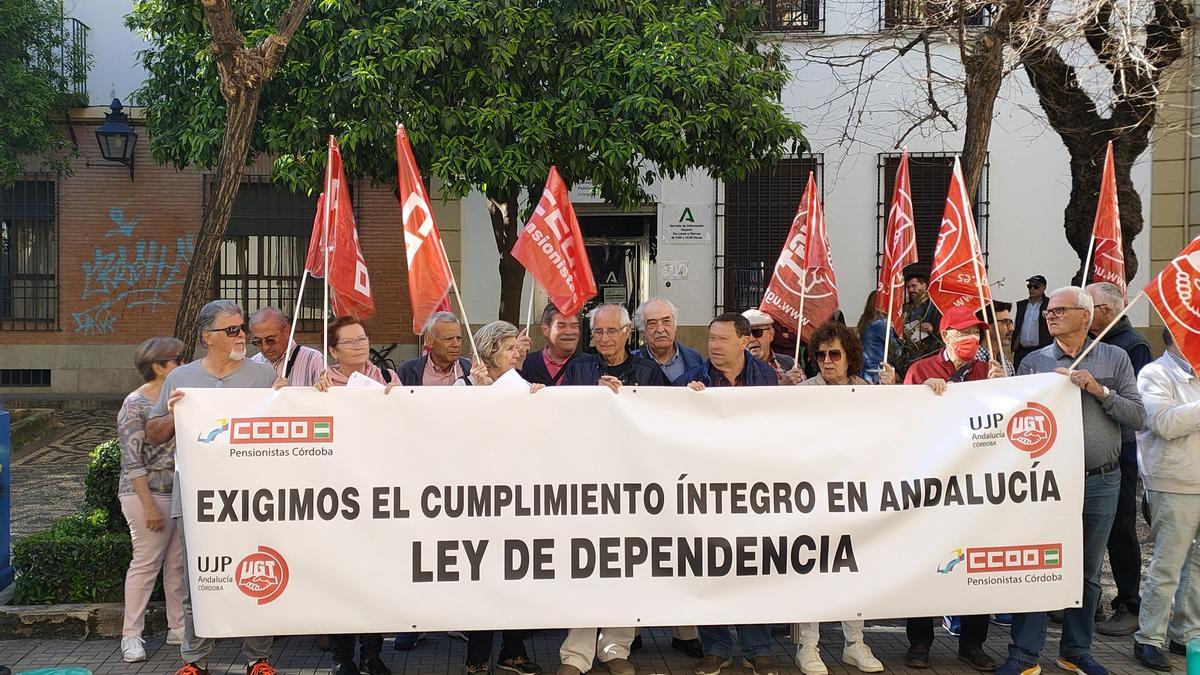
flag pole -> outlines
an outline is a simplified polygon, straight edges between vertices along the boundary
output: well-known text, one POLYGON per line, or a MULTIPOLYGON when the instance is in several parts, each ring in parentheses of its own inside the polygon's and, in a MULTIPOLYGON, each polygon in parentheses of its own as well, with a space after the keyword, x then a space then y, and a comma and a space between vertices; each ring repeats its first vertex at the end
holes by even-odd
POLYGON ((323 201, 323 214, 322 237, 324 262, 323 267, 324 294, 322 319, 323 325, 322 336, 323 344, 322 354, 325 371, 329 368, 328 341, 329 292, 329 256, 328 252, 329 234, 329 221, 331 202, 336 198, 330 184, 332 177, 332 148, 333 136, 330 134, 330 145, 327 155, 327 163, 325 185, 325 191, 326 197, 323 201))
POLYGON ((1089 241, 1089 247, 1085 258, 1080 287, 1086 287, 1090 273, 1090 264, 1095 245, 1095 228, 1093 225, 1093 231, 1089 241))
MULTIPOLYGON (((451 286, 457 299, 462 317, 462 321, 463 325, 466 330, 472 349, 473 356, 477 356, 479 353, 469 321, 467 317, 464 303, 452 269, 450 270, 451 286)), ((443 242, 439 236, 438 238, 444 259, 448 262, 448 256, 443 242)))
POLYGON ((289 339, 285 352, 284 369, 285 375, 288 371, 288 367, 292 356, 293 350, 291 346, 295 335, 305 286, 305 282, 308 275, 308 269, 303 270, 296 303, 293 315, 289 339))
POLYGON ((889 350, 891 333, 892 333, 891 312, 893 305, 893 300, 895 292, 895 280, 897 275, 893 274, 889 280, 887 295, 887 304, 888 310, 885 316, 885 330, 883 358, 880 367, 888 363, 889 350))
POLYGON ((1068 370, 1074 370, 1078 365, 1113 327, 1128 313, 1133 306, 1146 295, 1144 290, 1132 299, 1123 309, 1094 339, 1092 343, 1075 360, 1069 367, 1068 370))
POLYGON ((528 336, 530 333, 534 310, 534 301, 536 286, 536 281, 530 273, 530 281, 529 304, 527 312, 526 333, 528 336))
POLYGON ((794 359, 796 368, 803 370, 799 361, 800 348, 804 317, 804 308, 806 293, 806 286, 807 268, 803 268, 800 280, 800 288, 801 292, 800 296, 798 324, 796 334, 794 359))
MULTIPOLYGON (((988 316, 987 307, 983 291, 983 275, 986 271, 981 269, 982 261, 980 260, 981 248, 978 241, 973 214, 972 215, 968 235, 972 244, 972 263, 982 315, 985 322, 988 316)), ((998 322, 994 321, 989 322, 996 341, 993 352, 990 356, 994 358, 998 356, 1006 375, 1008 370, 999 331, 998 322)), ((960 182, 961 197, 964 205, 964 210, 969 213, 971 208, 971 201, 968 201, 964 183, 960 182)), ((994 310, 991 318, 995 319, 994 310)), ((956 168, 958 161, 956 156, 956 168)))

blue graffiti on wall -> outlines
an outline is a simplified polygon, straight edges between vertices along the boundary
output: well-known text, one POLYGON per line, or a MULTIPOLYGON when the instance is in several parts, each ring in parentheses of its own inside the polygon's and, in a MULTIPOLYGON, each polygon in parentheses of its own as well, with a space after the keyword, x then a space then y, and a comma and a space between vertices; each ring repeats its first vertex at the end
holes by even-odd
POLYGON ((122 243, 94 249, 92 259, 83 261, 84 285, 81 298, 95 303, 80 312, 73 313, 75 332, 90 335, 112 333, 125 310, 146 306, 156 313, 158 306, 175 304, 174 300, 167 297, 172 287, 183 283, 194 248, 194 236, 190 234, 176 238, 173 246, 150 239, 132 239, 139 219, 127 217, 123 209, 113 208, 108 211, 114 227, 105 233, 105 238, 118 237, 122 243))

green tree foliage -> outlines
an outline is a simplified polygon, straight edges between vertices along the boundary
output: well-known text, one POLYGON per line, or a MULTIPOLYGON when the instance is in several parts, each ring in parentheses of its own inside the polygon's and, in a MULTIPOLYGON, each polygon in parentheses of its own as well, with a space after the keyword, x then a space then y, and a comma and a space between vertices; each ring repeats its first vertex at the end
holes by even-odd
MULTIPOLYGON (((589 181, 612 203, 625 208, 648 199, 643 184, 700 167, 721 178, 734 178, 804 145, 801 125, 788 119, 778 99, 788 76, 776 47, 760 43, 753 29, 760 16, 759 4, 738 0, 371 0, 318 0, 292 39, 285 61, 264 90, 250 150, 275 157, 274 176, 299 190, 319 189, 328 133, 337 135, 349 173, 387 184, 395 179, 394 123, 406 124, 421 168, 443 180, 446 196, 463 196, 475 188, 486 194, 500 255, 502 316, 516 319, 522 269, 506 254, 515 239, 522 194, 539 195, 550 165, 556 164, 567 182, 589 181)), ((220 151, 224 108, 200 8, 183 0, 139 0, 129 24, 146 32, 154 46, 142 56, 150 77, 137 96, 146 105, 154 157, 178 165, 213 166, 220 151)), ((238 21, 249 42, 261 31, 269 31, 286 0, 237 2, 238 21)))
MULTIPOLYGON (((0 4, 0 101, 5 102, 0 107, 0 187, 10 186, 21 171, 24 156, 38 155, 44 158, 48 167, 61 172, 67 168, 66 158, 60 153, 70 147, 68 141, 56 128, 54 119, 62 114, 69 101, 66 79, 60 70, 65 44, 60 0, 3 0, 0 4)), ((70 60, 86 65, 87 58, 70 60)))

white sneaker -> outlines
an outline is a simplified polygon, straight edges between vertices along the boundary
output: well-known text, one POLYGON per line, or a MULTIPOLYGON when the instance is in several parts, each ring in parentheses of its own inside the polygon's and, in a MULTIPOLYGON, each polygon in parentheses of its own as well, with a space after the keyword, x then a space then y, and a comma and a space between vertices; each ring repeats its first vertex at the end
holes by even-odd
POLYGON ((183 626, 178 628, 173 628, 168 630, 165 643, 167 645, 181 645, 183 640, 184 632, 183 626))
POLYGON ((801 645, 797 650, 795 657, 795 663, 801 670, 804 675, 827 675, 828 671, 820 656, 819 648, 815 645, 801 645))
POLYGON ((145 661, 147 657, 144 647, 142 638, 139 636, 123 636, 121 643, 122 655, 125 662, 129 663, 145 661))
POLYGON ((885 669, 883 665, 874 655, 871 649, 863 642, 848 643, 844 648, 842 660, 845 664, 854 666, 862 672, 868 673, 883 672, 885 669))

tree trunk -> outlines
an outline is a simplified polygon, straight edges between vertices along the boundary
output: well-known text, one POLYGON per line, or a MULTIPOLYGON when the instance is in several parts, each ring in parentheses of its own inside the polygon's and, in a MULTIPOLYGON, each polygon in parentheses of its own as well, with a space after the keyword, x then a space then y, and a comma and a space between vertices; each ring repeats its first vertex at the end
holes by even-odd
POLYGON ((487 204, 499 256, 500 293, 499 304, 499 318, 519 326, 521 322, 522 287, 526 271, 519 261, 512 256, 511 251, 515 244, 518 232, 519 204, 519 191, 515 188, 511 188, 498 197, 489 195, 487 204))
POLYGON ((212 193, 195 245, 194 253, 184 281, 175 327, 175 336, 185 343, 183 355, 190 359, 193 355, 197 339, 197 315, 201 307, 212 297, 213 275, 221 247, 244 172, 260 96, 261 89, 242 90, 231 100, 227 101, 226 127, 212 188, 212 193))
POLYGON ((977 190, 986 164, 995 103, 1001 84, 1003 69, 1003 42, 989 34, 984 34, 980 39, 973 52, 964 59, 966 98, 966 119, 964 143, 961 158, 966 192, 973 200, 978 198, 977 190))

